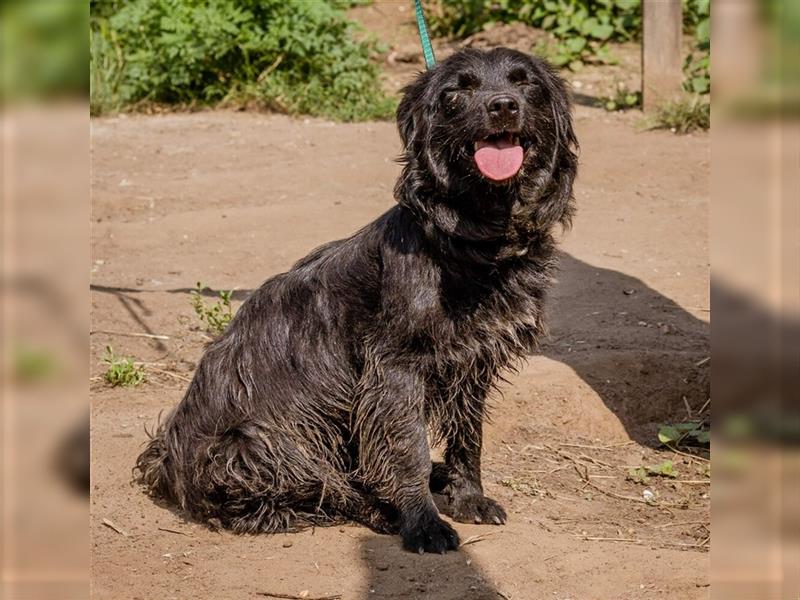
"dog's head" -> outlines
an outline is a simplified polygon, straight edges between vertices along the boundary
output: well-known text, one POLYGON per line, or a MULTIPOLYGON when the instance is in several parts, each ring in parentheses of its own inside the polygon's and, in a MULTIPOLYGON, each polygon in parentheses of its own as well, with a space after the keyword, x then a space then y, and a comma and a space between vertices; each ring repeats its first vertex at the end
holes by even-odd
POLYGON ((469 49, 458 52, 422 75, 406 88, 397 112, 398 127, 404 145, 403 160, 406 166, 397 188, 398 201, 429 215, 442 212, 437 205, 447 204, 462 221, 465 212, 486 215, 490 205, 506 207, 507 218, 532 218, 534 228, 542 230, 557 222, 568 224, 571 213, 572 187, 577 165, 577 143, 572 126, 570 100, 564 81, 542 60, 510 49, 499 48, 488 51, 469 49))

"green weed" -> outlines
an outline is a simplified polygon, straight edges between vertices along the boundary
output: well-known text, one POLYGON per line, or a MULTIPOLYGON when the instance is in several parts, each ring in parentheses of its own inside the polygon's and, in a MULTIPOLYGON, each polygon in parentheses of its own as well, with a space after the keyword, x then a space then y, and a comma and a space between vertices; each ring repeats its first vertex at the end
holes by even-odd
POLYGON ((640 108, 642 103, 642 95, 640 91, 634 91, 627 88, 624 84, 619 83, 615 86, 615 90, 613 95, 601 98, 600 100, 604 109, 611 112, 640 108))
POLYGON ((703 423, 698 421, 662 425, 659 429, 658 434, 659 441, 666 446, 675 448, 681 445, 693 445, 708 446, 710 442, 710 433, 703 423))
POLYGON ((108 345, 102 360, 108 367, 104 376, 106 382, 112 386, 138 386, 146 380, 146 375, 144 367, 135 363, 131 358, 116 355, 112 347, 108 345))
POLYGON ((708 130, 710 126, 710 104, 708 100, 698 95, 688 95, 681 98, 664 104, 657 108, 652 116, 645 119, 644 126, 649 129, 668 129, 674 133, 683 134, 698 130, 708 130))
POLYGON ((378 65, 371 59, 376 50, 375 41, 354 39, 355 26, 341 10, 351 2, 286 2, 282 0, 128 0, 91 0, 91 112, 98 114, 150 104, 191 105, 256 105, 283 112, 324 116, 345 121, 384 118, 392 114, 396 103, 381 92, 378 65))
POLYGON ((659 464, 629 468, 626 478, 637 483, 649 484, 651 476, 665 477, 670 478, 675 478, 679 475, 674 469, 674 464, 670 460, 666 460, 659 464))
MULTIPOLYGON (((642 26, 641 0, 428 0, 431 29, 435 35, 462 38, 499 23, 521 22, 552 34, 554 40, 538 44, 534 51, 556 65, 576 70, 583 64, 589 62, 612 64, 616 61, 608 49, 608 42, 624 42, 640 39, 642 26)), ((704 93, 702 80, 708 77, 708 58, 710 51, 708 35, 709 0, 683 0, 684 30, 696 37, 695 49, 687 59, 687 88, 697 93, 704 93)))
POLYGON ((206 304, 201 293, 207 288, 198 281, 196 289, 190 293, 192 306, 200 321, 204 323, 208 332, 213 335, 217 336, 224 332, 233 317, 233 312, 231 303, 233 291, 219 291, 219 300, 211 304, 206 304))
POLYGON ((686 78, 684 82, 684 88, 689 92, 702 95, 710 93, 711 86, 710 73, 710 0, 690 0, 689 5, 692 9, 688 16, 691 22, 694 40, 694 47, 686 58, 684 66, 684 73, 686 78))

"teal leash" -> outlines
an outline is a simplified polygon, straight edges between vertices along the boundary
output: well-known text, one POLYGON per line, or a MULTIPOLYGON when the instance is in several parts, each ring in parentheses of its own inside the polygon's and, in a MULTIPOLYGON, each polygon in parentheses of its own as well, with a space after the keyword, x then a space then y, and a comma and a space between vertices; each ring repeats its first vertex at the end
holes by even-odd
POLYGON ((433 50, 424 16, 421 0, 414 0, 416 21, 427 70, 433 69, 436 63, 433 50))

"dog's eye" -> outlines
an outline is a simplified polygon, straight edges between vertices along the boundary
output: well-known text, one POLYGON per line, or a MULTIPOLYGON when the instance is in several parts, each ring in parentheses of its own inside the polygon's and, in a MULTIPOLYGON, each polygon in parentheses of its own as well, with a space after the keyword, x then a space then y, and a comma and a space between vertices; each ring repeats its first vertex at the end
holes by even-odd
POLYGON ((480 86, 480 81, 477 77, 472 74, 468 73, 461 73, 458 77, 458 86, 461 90, 468 91, 472 91, 480 86))
POLYGON ((441 96, 442 102, 445 106, 452 105, 456 103, 459 99, 459 95, 462 90, 450 88, 443 91, 441 96))
POLYGON ((527 72, 523 69, 514 69, 509 73, 508 78, 511 83, 521 87, 527 86, 532 84, 527 72))

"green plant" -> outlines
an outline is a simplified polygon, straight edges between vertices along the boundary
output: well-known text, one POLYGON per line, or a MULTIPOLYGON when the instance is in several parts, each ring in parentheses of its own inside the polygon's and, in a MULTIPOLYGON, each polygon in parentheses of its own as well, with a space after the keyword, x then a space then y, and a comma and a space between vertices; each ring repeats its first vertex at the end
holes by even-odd
MULTIPOLYGON (((521 22, 551 33, 554 39, 538 43, 534 50, 558 66, 568 66, 575 71, 585 62, 613 63, 614 59, 607 45, 611 41, 622 42, 640 39, 642 22, 640 0, 428 0, 431 29, 435 35, 462 38, 498 23, 521 22)), ((683 0, 684 30, 696 35, 699 44, 708 30, 709 0, 683 0)), ((703 50, 698 47, 697 70, 702 67, 703 50)))
POLYGON ((143 365, 138 365, 130 358, 116 355, 112 347, 108 345, 102 360, 108 367, 104 376, 106 382, 113 386, 137 386, 146 380, 146 373, 143 365))
POLYGON ((647 466, 633 467, 629 469, 626 478, 632 481, 639 483, 648 484, 651 476, 675 478, 679 475, 674 469, 674 464, 670 460, 666 460, 661 463, 647 466))
POLYGON ((431 28, 435 35, 463 37, 491 26, 497 23, 522 22, 549 32, 553 35, 554 41, 537 47, 538 52, 545 54, 550 61, 559 66, 570 65, 573 69, 583 62, 594 61, 608 62, 613 60, 605 45, 609 40, 624 41, 636 39, 641 23, 639 0, 431 0, 431 28))
POLYGON ((685 79, 684 86, 687 91, 697 94, 706 94, 710 93, 711 84, 710 79, 710 0, 689 0, 689 5, 695 9, 689 13, 692 19, 694 42, 693 50, 687 55, 684 66, 685 79))
POLYGON ((610 96, 601 98, 600 101, 605 110, 610 111, 618 111, 631 109, 640 107, 642 102, 642 95, 640 91, 633 91, 629 89, 623 83, 618 83, 615 87, 614 94, 610 96))
POLYGON ((665 103, 657 108, 652 117, 647 118, 644 122, 645 127, 649 129, 668 129, 674 133, 683 134, 698 130, 707 130, 710 126, 710 103, 700 95, 688 95, 676 100, 665 103))
POLYGON ((191 291, 191 302, 194 310, 201 322, 205 323, 207 331, 213 335, 219 335, 224 332, 233 317, 233 312, 231 303, 233 291, 220 291, 218 294, 219 300, 209 305, 207 305, 203 299, 203 293, 207 288, 198 281, 196 289, 191 291))
POLYGON ((658 438, 661 443, 672 448, 691 443, 694 445, 707 446, 710 442, 710 434, 707 428, 702 425, 704 423, 697 421, 679 423, 662 425, 659 429, 658 434, 658 438))
POLYGON ((394 109, 394 101, 386 97, 380 88, 378 67, 371 58, 376 48, 374 41, 354 39, 355 24, 347 19, 342 9, 349 2, 288 2, 277 0, 130 0, 126 2, 91 2, 91 111, 96 114, 152 103, 186 105, 255 104, 281 112, 320 115, 342 120, 357 120, 388 117, 394 109))

